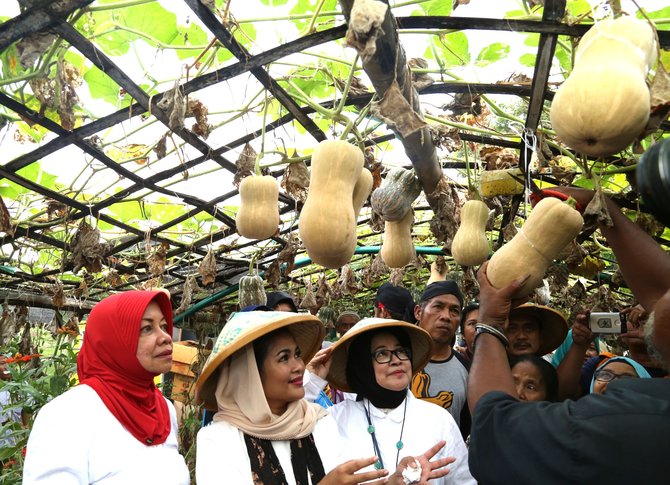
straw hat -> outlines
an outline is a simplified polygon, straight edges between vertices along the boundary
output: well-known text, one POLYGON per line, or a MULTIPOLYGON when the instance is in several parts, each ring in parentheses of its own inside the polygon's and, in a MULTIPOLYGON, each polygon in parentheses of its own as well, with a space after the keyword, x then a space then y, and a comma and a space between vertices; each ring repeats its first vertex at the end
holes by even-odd
POLYGON ((346 366, 349 348, 352 342, 363 333, 382 328, 388 328, 392 327, 405 329, 410 339, 412 347, 412 373, 414 374, 423 368, 429 361, 431 354, 432 339, 426 331, 415 325, 402 321, 377 318, 365 318, 357 323, 341 338, 331 347, 331 365, 326 380, 340 390, 347 392, 352 392, 346 377, 346 366))
POLYGON ((540 346, 536 354, 540 356, 550 353, 560 346, 566 337, 568 332, 568 325, 564 316, 558 311, 548 307, 530 303, 526 303, 511 310, 509 317, 510 321, 515 318, 528 316, 533 318, 540 323, 540 346))
POLYGON ((197 404, 204 402, 207 409, 217 409, 215 391, 217 386, 220 366, 225 360, 236 352, 257 339, 277 329, 285 328, 292 334, 301 350, 304 362, 308 362, 321 347, 321 343, 325 335, 324 326, 318 318, 309 314, 301 314, 286 312, 252 311, 235 313, 223 328, 202 371, 195 384, 197 404))

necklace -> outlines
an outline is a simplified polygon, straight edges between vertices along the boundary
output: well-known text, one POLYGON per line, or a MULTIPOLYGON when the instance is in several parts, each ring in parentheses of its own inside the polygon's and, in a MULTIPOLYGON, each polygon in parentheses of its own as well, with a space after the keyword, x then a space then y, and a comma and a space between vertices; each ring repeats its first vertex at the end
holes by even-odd
MULTIPOLYGON (((372 423, 369 409, 371 401, 367 400, 367 407, 364 405, 364 410, 367 418, 368 426, 367 430, 371 437, 373 443, 373 447, 378 459, 374 466, 378 470, 384 468, 384 465, 381 453, 375 432, 375 428, 372 423)), ((407 397, 405 397, 404 402, 403 418, 399 440, 396 443, 397 454, 396 455, 396 468, 398 463, 400 450, 404 447, 402 439, 404 430, 407 405, 407 397)))

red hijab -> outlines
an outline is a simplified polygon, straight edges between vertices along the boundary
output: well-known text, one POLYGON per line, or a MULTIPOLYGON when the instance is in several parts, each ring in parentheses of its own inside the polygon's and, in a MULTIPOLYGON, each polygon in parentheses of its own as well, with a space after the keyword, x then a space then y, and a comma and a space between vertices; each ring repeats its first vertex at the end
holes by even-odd
POLYGON ((94 306, 87 321, 82 347, 77 359, 79 382, 93 388, 109 410, 134 437, 145 445, 157 445, 165 442, 170 432, 171 425, 169 411, 165 399, 154 383, 155 374, 144 369, 136 357, 141 320, 148 305, 153 301, 157 302, 168 324, 168 334, 172 334, 173 324, 171 304, 167 295, 159 291, 126 291, 104 299, 94 306))

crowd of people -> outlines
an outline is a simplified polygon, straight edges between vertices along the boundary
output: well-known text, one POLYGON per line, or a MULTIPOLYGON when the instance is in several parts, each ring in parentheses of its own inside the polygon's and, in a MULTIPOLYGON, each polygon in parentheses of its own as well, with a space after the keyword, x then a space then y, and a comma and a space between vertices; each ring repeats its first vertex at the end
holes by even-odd
MULTIPOLYGON (((479 303, 466 303, 456 280, 429 283, 416 303, 406 289, 386 283, 377 288, 373 315, 361 317, 356 311, 342 311, 335 325, 339 338, 334 344, 324 343, 325 327, 317 317, 299 312, 288 293, 269 293, 267 305, 234 313, 223 328, 195 385, 197 401, 210 411, 212 420, 197 433, 196 482, 242 484, 467 484, 666 483, 670 474, 670 462, 664 459, 670 434, 670 380, 665 379, 670 361, 670 256, 608 201, 613 226, 600 228, 616 255, 624 277, 641 305, 629 310, 628 329, 620 338, 629 346, 628 356, 608 354, 588 324, 588 308, 570 323, 555 309, 512 299, 524 281, 518 279, 505 288, 493 288, 486 276, 486 262, 478 271, 479 303), (455 345, 458 332, 464 336, 464 347, 455 345)), ((155 377, 170 370, 172 350, 172 309, 168 295, 161 291, 131 291, 108 297, 95 306, 88 319, 78 363, 79 385, 45 405, 38 413, 28 442, 23 483, 141 483, 190 484, 189 470, 178 450, 175 409, 155 385, 155 377)), ((592 191, 562 189, 586 207, 592 191)))

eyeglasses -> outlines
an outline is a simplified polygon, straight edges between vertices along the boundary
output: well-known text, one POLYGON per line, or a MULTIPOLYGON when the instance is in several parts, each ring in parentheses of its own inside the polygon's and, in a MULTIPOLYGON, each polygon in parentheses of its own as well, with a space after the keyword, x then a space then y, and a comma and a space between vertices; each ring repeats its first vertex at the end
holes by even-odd
POLYGON ((411 351, 406 348, 401 348, 395 350, 383 349, 375 351, 371 355, 377 363, 382 364, 390 363, 394 354, 398 359, 402 361, 406 361, 411 359, 411 351))
POLYGON ((615 379, 619 379, 634 378, 639 377, 627 374, 616 374, 606 369, 602 369, 595 372, 594 376, 596 380, 603 382, 609 382, 615 379))

